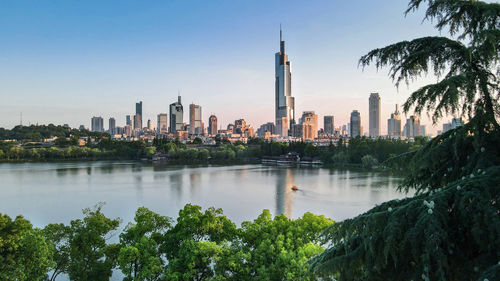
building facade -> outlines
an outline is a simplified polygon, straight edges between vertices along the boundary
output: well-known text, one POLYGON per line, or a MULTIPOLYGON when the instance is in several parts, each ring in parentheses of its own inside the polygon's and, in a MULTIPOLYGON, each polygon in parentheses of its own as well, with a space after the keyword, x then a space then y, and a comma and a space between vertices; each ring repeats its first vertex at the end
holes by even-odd
POLYGON ((380 126, 380 109, 381 111, 380 102, 380 97, 378 93, 371 93, 369 99, 369 136, 372 138, 377 138, 381 135, 380 126))
POLYGON ((181 101, 181 96, 178 96, 178 101, 169 105, 169 116, 170 122, 169 131, 170 133, 174 133, 177 131, 183 130, 183 107, 181 101))
POLYGON ((277 133, 281 136, 288 136, 290 129, 295 123, 295 101, 291 94, 291 65, 287 55, 285 52, 285 41, 282 40, 282 32, 280 27, 280 51, 275 54, 275 118, 277 133))
POLYGON ((116 134, 117 134, 116 129, 116 122, 115 118, 109 118, 109 134, 112 136, 116 134))
POLYGON ((391 114, 391 118, 389 119, 388 120, 388 136, 392 138, 400 138, 401 136, 401 119, 400 114, 398 110, 398 105, 396 104, 395 112, 391 114))
POLYGON ((161 113, 157 115, 157 133, 160 134, 167 134, 168 132, 168 114, 164 113, 161 113))
POLYGON ((407 121, 405 125, 405 130, 404 128, 406 138, 411 139, 409 138, 414 138, 421 135, 421 129, 420 122, 419 118, 413 115, 408 118, 407 121))
POLYGON ((208 123, 208 135, 213 136, 217 135, 217 117, 215 115, 211 115, 209 118, 208 123))
POLYGON ((328 136, 332 136, 335 134, 334 121, 334 116, 324 116, 324 134, 326 134, 328 136))
POLYGON ((357 110, 353 110, 352 114, 351 112, 349 127, 350 132, 349 133, 351 138, 354 138, 362 135, 361 128, 361 119, 360 114, 357 110))
POLYGON ((94 132, 104 132, 103 119, 102 117, 92 117, 91 120, 91 131, 94 132))
POLYGON ((142 101, 136 103, 136 113, 134 117, 134 130, 137 129, 142 130, 143 126, 142 118, 143 114, 142 109, 142 101))
POLYGON ((202 114, 202 109, 200 105, 192 104, 190 104, 189 109, 189 113, 190 119, 189 117, 190 125, 190 134, 193 135, 203 135, 204 127, 203 129, 202 114))

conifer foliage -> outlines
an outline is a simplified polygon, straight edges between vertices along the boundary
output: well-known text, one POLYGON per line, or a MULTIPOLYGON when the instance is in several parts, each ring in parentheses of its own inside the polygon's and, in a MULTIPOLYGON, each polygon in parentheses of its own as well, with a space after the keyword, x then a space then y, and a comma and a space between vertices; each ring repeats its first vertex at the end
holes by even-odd
POLYGON ((437 29, 449 32, 452 38, 442 37, 426 37, 398 43, 371 51, 360 59, 360 65, 364 67, 373 64, 378 68, 389 67, 389 75, 397 86, 402 82, 409 83, 427 73, 434 73, 438 78, 437 83, 424 86, 412 93, 404 105, 404 112, 413 111, 417 114, 427 112, 435 122, 445 115, 451 114, 465 117, 469 121, 464 125, 434 138, 418 151, 406 155, 409 159, 408 175, 400 189, 406 190, 415 189, 416 195, 410 198, 386 202, 357 217, 335 224, 325 234, 332 246, 323 253, 310 260, 310 270, 316 274, 333 275, 339 280, 500 280, 500 127, 498 123, 500 112, 498 83, 500 38, 500 4, 469 0, 410 0, 406 14, 426 5, 425 19, 433 21, 437 29))

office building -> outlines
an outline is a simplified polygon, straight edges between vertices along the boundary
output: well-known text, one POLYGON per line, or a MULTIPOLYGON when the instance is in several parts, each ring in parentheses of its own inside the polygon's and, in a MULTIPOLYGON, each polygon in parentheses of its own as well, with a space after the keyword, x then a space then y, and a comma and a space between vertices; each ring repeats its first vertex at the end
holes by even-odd
POLYGON ((391 117, 392 118, 388 119, 388 136, 391 138, 400 138, 401 136, 401 119, 400 114, 398 110, 398 105, 396 104, 395 112, 391 114, 391 117))
POLYGON ((378 93, 371 93, 369 99, 369 136, 372 138, 378 138, 380 135, 380 113, 381 109, 380 104, 380 97, 378 93))
POLYGON ((361 119, 360 114, 357 110, 353 110, 352 114, 351 112, 349 127, 350 127, 350 131, 349 133, 351 138, 354 138, 362 135, 361 126, 361 119))
POLYGON ((94 132, 104 132, 103 119, 102 117, 92 117, 91 120, 91 131, 94 132))
POLYGON ((172 133, 183 130, 184 125, 183 122, 183 107, 181 101, 181 97, 179 94, 178 99, 178 101, 169 105, 169 117, 170 121, 169 132, 172 133))
POLYGON ((208 125, 208 135, 213 136, 217 135, 217 117, 215 115, 211 115, 209 118, 208 125))
POLYGON ((128 125, 132 126, 132 122, 131 117, 130 115, 126 115, 126 125, 128 125))
POLYGON ((415 138, 416 136, 420 136, 421 134, 420 129, 421 131, 420 121, 418 117, 412 115, 410 118, 408 118, 405 125, 405 130, 404 128, 406 138, 410 139, 411 138, 415 138))
POLYGON ((137 129, 142 130, 143 126, 142 118, 143 114, 142 109, 142 101, 138 102, 140 103, 136 103, 136 113, 134 117, 134 130, 137 129))
POLYGON ((115 118, 109 118, 109 134, 111 135, 115 135, 116 133, 116 122, 115 118))
POLYGON ((305 140, 312 140, 317 139, 318 135, 318 117, 315 113, 314 111, 305 111, 300 119, 300 123, 302 127, 302 139, 305 140))
POLYGON ((189 109, 189 113, 190 119, 189 117, 190 125, 190 134, 193 135, 203 135, 204 127, 203 129, 202 122, 202 109, 200 105, 192 104, 190 104, 189 109))
POLYGON ((285 52, 285 41, 282 40, 282 32, 280 27, 280 52, 275 54, 275 117, 277 133, 281 136, 288 136, 290 128, 295 122, 295 101, 291 94, 291 65, 287 55, 285 52))
POLYGON ((334 123, 334 116, 324 116, 324 134, 328 136, 333 136, 335 132, 334 123))
POLYGON ((168 132, 168 114, 164 113, 161 113, 157 115, 157 133, 160 134, 167 134, 168 132))
POLYGON ((149 118, 147 122, 147 127, 148 131, 153 132, 154 132, 155 129, 154 124, 149 118))
POLYGON ((268 135, 272 135, 275 134, 275 129, 276 131, 275 124, 272 122, 268 122, 268 123, 261 125, 259 129, 257 131, 257 135, 260 137, 265 138, 267 134, 268 135))

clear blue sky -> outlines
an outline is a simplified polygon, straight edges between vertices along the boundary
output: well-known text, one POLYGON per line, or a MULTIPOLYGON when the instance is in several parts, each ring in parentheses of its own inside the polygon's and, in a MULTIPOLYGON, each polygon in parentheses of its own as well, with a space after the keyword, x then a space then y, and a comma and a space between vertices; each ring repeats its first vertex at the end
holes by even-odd
POLYGON ((279 24, 282 23, 289 58, 292 63, 292 94, 296 99, 297 116, 306 110, 315 110, 320 116, 321 128, 323 115, 334 114, 336 126, 346 124, 353 108, 360 110, 365 131, 368 123, 368 99, 370 92, 380 92, 382 101, 382 132, 386 133, 387 118, 396 103, 401 104, 413 89, 422 83, 396 89, 387 76, 387 69, 378 73, 372 68, 363 72, 357 66, 359 57, 372 49, 402 40, 438 34, 429 23, 422 24, 422 11, 405 17, 403 13, 407 5, 405 0, 251 1, 68 1, 39 1, 5 0, 0 4, 0 127, 11 128, 19 123, 19 116, 22 111, 24 123, 59 124, 67 123, 75 127, 82 124, 88 127, 92 116, 103 116, 107 128, 107 118, 115 117, 119 126, 124 125, 126 114, 134 115, 136 101, 143 100, 144 121, 150 118, 156 122, 156 114, 168 111, 168 105, 175 100, 179 89, 185 105, 192 102, 203 106, 203 118, 206 124, 210 112, 216 114, 223 125, 243 117, 256 128, 262 123, 274 120, 274 54, 279 48, 279 24))

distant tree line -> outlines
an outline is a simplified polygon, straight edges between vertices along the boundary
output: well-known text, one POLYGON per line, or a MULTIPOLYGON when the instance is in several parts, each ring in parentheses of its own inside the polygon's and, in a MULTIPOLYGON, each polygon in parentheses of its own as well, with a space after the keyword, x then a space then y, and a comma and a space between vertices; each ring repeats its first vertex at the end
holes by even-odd
POLYGON ((95 137, 100 138, 109 134, 97 132, 92 132, 88 130, 81 130, 63 126, 50 124, 48 125, 37 125, 23 126, 19 125, 10 130, 4 128, 0 128, 0 140, 8 140, 31 141, 37 142, 41 140, 50 138, 55 136, 62 139, 73 137, 73 139, 77 139, 81 137, 95 137))
POLYGON ((21 216, 12 219, 8 216, 0 214, 0 279, 8 281, 41 280, 57 280, 57 276, 66 275, 71 280, 109 280, 114 269, 119 269, 123 274, 123 280, 293 280, 316 280, 307 271, 306 261, 324 250, 320 233, 334 222, 330 219, 308 213, 295 220, 280 215, 273 218, 267 209, 253 221, 245 221, 238 227, 224 215, 221 209, 210 208, 204 211, 198 206, 188 204, 181 210, 176 220, 160 215, 142 207, 137 210, 134 221, 128 224, 119 235, 119 240, 111 244, 109 239, 117 230, 120 225, 120 219, 107 218, 102 211, 102 203, 92 209, 84 209, 84 218, 72 220, 69 224, 49 224, 44 229, 34 228, 29 221, 21 216))

